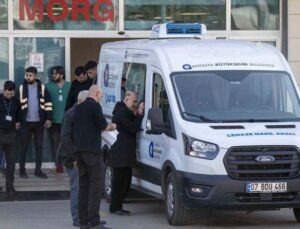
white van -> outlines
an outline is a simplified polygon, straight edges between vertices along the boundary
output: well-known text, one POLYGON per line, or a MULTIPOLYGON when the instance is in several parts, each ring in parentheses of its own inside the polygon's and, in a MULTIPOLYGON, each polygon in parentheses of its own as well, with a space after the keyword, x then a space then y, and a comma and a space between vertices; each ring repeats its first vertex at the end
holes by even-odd
MULTIPOLYGON (((140 100, 145 100, 145 114, 139 135, 137 153, 138 167, 134 172, 132 186, 153 194, 165 198, 167 219, 171 225, 184 225, 187 221, 189 209, 214 208, 234 209, 251 211, 293 208, 296 219, 300 223, 300 108, 299 93, 295 79, 287 62, 278 49, 266 44, 228 40, 206 40, 194 35, 205 32, 205 26, 198 24, 164 24, 154 26, 151 39, 133 40, 107 43, 103 45, 100 54, 98 74, 100 78, 99 83, 104 93, 102 104, 104 114, 109 118, 116 102, 121 100, 121 78, 126 77, 126 90, 136 91, 140 100)), ((116 133, 104 132, 102 144, 106 160, 109 155, 109 149, 116 138, 116 133)), ((109 196, 111 169, 106 169, 106 191, 109 196)))

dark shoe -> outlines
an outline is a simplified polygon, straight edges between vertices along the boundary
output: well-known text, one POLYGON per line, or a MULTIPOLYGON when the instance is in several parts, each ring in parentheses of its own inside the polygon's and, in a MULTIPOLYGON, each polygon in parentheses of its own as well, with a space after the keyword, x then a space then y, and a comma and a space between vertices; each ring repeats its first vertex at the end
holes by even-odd
POLYGON ((100 225, 94 226, 89 227, 89 229, 112 229, 108 227, 107 227, 102 224, 98 224, 100 225))
POLYGON ((20 178, 27 179, 28 177, 27 173, 24 171, 20 171, 19 174, 20 178))
POLYGON ((89 225, 80 225, 80 229, 89 229, 90 228, 89 225))
POLYGON ((42 179, 47 179, 48 178, 47 175, 40 170, 41 171, 35 171, 35 176, 38 177, 42 179))
POLYGON ((100 220, 100 224, 104 225, 105 223, 106 225, 106 221, 102 220, 100 220))
POLYGON ((74 222, 73 221, 73 226, 76 227, 80 227, 80 223, 74 222))
POLYGON ((126 215, 127 215, 127 216, 131 214, 130 211, 122 209, 121 209, 114 211, 110 211, 110 213, 123 216, 126 215))
POLYGON ((62 165, 57 165, 56 168, 56 173, 63 173, 64 171, 64 169, 62 165))
POLYGON ((14 187, 10 187, 12 188, 7 188, 6 190, 6 194, 9 196, 13 196, 17 195, 17 192, 14 187))
POLYGON ((4 177, 6 174, 6 168, 0 168, 0 172, 4 177))

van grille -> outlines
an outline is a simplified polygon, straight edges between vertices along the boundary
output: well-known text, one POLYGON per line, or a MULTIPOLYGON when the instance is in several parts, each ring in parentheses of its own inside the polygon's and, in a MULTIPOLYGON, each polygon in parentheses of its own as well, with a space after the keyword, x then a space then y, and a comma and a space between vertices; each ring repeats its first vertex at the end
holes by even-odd
POLYGON ((267 194, 259 193, 239 193, 235 194, 235 196, 238 202, 246 203, 255 202, 285 202, 292 201, 296 198, 297 194, 296 192, 288 192, 286 193, 265 193, 267 194))
POLYGON ((231 178, 241 180, 258 180, 274 179, 293 178, 299 175, 300 167, 300 155, 298 150, 296 147, 274 146, 262 146, 260 147, 234 147, 229 149, 225 157, 224 163, 228 173, 231 178), (255 160, 259 155, 266 155, 274 157, 274 161, 270 163, 261 163, 255 160))

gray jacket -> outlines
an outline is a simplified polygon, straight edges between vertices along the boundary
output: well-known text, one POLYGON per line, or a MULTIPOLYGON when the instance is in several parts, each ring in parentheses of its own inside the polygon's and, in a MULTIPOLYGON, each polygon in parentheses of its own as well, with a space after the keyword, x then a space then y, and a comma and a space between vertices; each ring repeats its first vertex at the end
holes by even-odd
POLYGON ((76 160, 75 156, 76 148, 73 142, 72 136, 73 122, 74 116, 75 106, 74 106, 68 110, 65 114, 62 122, 61 129, 59 152, 60 152, 60 157, 65 163, 65 165, 68 169, 68 167, 72 166, 72 162, 76 160))

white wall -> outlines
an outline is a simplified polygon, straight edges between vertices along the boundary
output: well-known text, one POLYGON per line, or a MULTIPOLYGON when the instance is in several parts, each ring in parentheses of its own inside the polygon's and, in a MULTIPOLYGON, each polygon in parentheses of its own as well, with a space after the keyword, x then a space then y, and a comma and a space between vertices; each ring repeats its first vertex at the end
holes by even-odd
POLYGON ((299 24, 300 20, 300 0, 288 0, 288 60, 297 79, 298 83, 299 86, 300 84, 300 28, 299 24))

